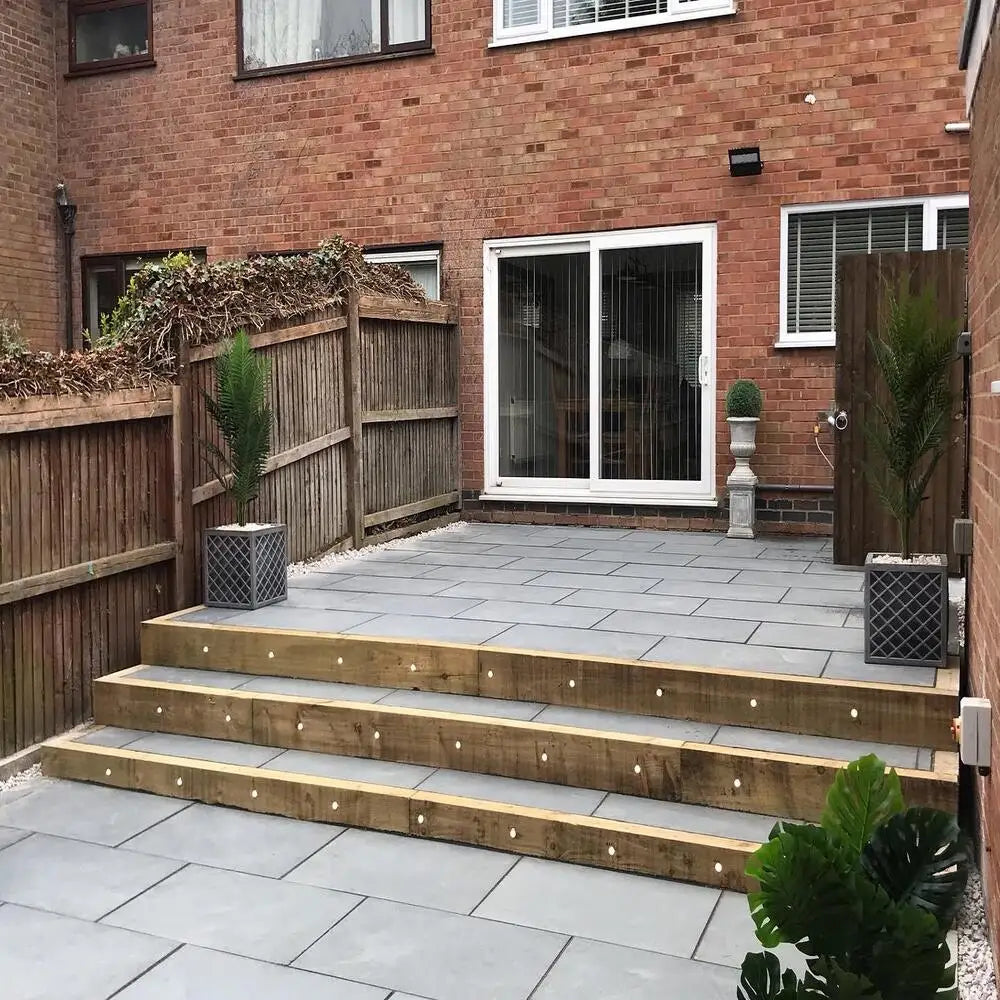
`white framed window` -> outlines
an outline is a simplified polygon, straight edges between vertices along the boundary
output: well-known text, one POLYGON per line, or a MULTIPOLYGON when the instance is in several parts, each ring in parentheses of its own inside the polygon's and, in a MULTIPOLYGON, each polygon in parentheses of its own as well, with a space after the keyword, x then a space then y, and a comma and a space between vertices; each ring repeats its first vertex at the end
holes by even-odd
POLYGON ((968 246, 968 195, 825 204, 781 208, 780 330, 776 342, 777 347, 833 346, 835 342, 835 282, 838 257, 842 254, 963 248, 968 246))
POLYGON ((687 20, 732 14, 736 12, 735 0, 494 0, 494 36, 491 44, 496 46, 630 28, 636 28, 687 20))
POLYGON ((715 383, 716 225, 710 224, 639 230, 487 241, 484 246, 484 328, 485 496, 508 499, 651 504, 715 504, 715 383))
POLYGON ((428 299, 439 300, 441 283, 440 265, 441 255, 440 249, 377 251, 366 252, 363 257, 368 261, 375 263, 395 264, 406 270, 417 283, 423 288, 428 299))

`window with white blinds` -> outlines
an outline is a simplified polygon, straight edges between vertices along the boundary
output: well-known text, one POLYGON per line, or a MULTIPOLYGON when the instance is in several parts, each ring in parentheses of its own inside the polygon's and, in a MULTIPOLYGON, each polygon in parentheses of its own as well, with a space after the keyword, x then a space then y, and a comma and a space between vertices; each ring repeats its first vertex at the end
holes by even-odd
POLYGON ((835 284, 838 258, 846 254, 928 250, 968 246, 968 216, 967 197, 956 196, 945 198, 928 198, 911 202, 882 202, 841 207, 834 205, 786 209, 782 210, 784 255, 782 262, 781 313, 782 321, 777 346, 830 346, 835 340, 835 284))
POLYGON ((494 42, 501 45, 506 40, 522 41, 642 26, 692 18, 729 14, 735 11, 734 0, 494 0, 496 20, 494 42))

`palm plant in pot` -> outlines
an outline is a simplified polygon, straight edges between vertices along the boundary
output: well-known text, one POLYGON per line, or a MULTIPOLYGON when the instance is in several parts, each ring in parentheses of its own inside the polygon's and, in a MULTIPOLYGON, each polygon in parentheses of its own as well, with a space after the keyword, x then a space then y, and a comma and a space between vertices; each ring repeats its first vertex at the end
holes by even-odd
POLYGON ((783 970, 774 952, 748 953, 743 962, 737 1000, 955 1000, 955 966, 946 939, 964 895, 969 866, 967 845, 954 816, 929 807, 905 808, 898 775, 872 754, 838 771, 819 825, 778 823, 747 864, 747 873, 758 881, 759 889, 747 896, 758 939, 767 949, 790 943, 806 956, 806 972, 801 980, 793 970, 783 970))
POLYGON ((209 466, 235 507, 236 523, 205 530, 203 551, 204 603, 209 606, 253 609, 285 599, 287 595, 287 553, 285 524, 258 524, 247 521, 250 506, 259 496, 260 484, 270 452, 273 412, 267 400, 270 366, 268 360, 254 351, 245 331, 240 331, 216 359, 215 396, 205 393, 207 411, 217 426, 224 447, 210 441, 202 441, 209 466))
POLYGON ((733 382, 726 394, 726 414, 731 436, 730 450, 735 459, 735 467, 728 477, 730 524, 727 537, 755 538, 755 488, 758 480, 748 464, 755 451, 756 432, 763 403, 761 390, 753 380, 742 378, 733 382))
POLYGON ((869 401, 873 414, 864 428, 872 457, 864 468, 875 493, 899 527, 899 553, 868 553, 865 565, 865 658, 867 662, 908 665, 943 666, 947 655, 948 598, 947 555, 913 553, 912 545, 913 525, 938 462, 949 447, 954 395, 951 378, 958 325, 940 317, 932 289, 914 294, 905 278, 896 292, 888 292, 881 328, 869 338, 871 355, 880 376, 881 387, 869 401))

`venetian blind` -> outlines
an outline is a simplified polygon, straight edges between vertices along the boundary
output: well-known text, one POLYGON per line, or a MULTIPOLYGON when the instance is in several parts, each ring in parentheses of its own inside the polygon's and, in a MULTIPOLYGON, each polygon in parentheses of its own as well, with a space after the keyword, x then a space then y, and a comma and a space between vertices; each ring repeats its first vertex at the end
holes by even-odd
POLYGON ((969 210, 966 208, 939 210, 937 229, 937 248, 942 249, 966 249, 969 244, 969 210))

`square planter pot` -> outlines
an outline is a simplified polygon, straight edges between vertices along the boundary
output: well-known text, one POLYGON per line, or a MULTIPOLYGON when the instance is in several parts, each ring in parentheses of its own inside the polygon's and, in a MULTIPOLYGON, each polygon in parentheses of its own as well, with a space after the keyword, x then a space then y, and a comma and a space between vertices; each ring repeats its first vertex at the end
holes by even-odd
POLYGON ((874 562, 875 554, 868 554, 865 565, 865 594, 864 617, 866 662, 901 665, 942 667, 946 664, 949 603, 947 556, 934 555, 934 563, 913 564, 900 560, 874 562))
POLYGON ((282 524, 222 527, 206 529, 203 538, 204 605, 251 610, 283 600, 287 597, 287 559, 286 526, 282 524))

